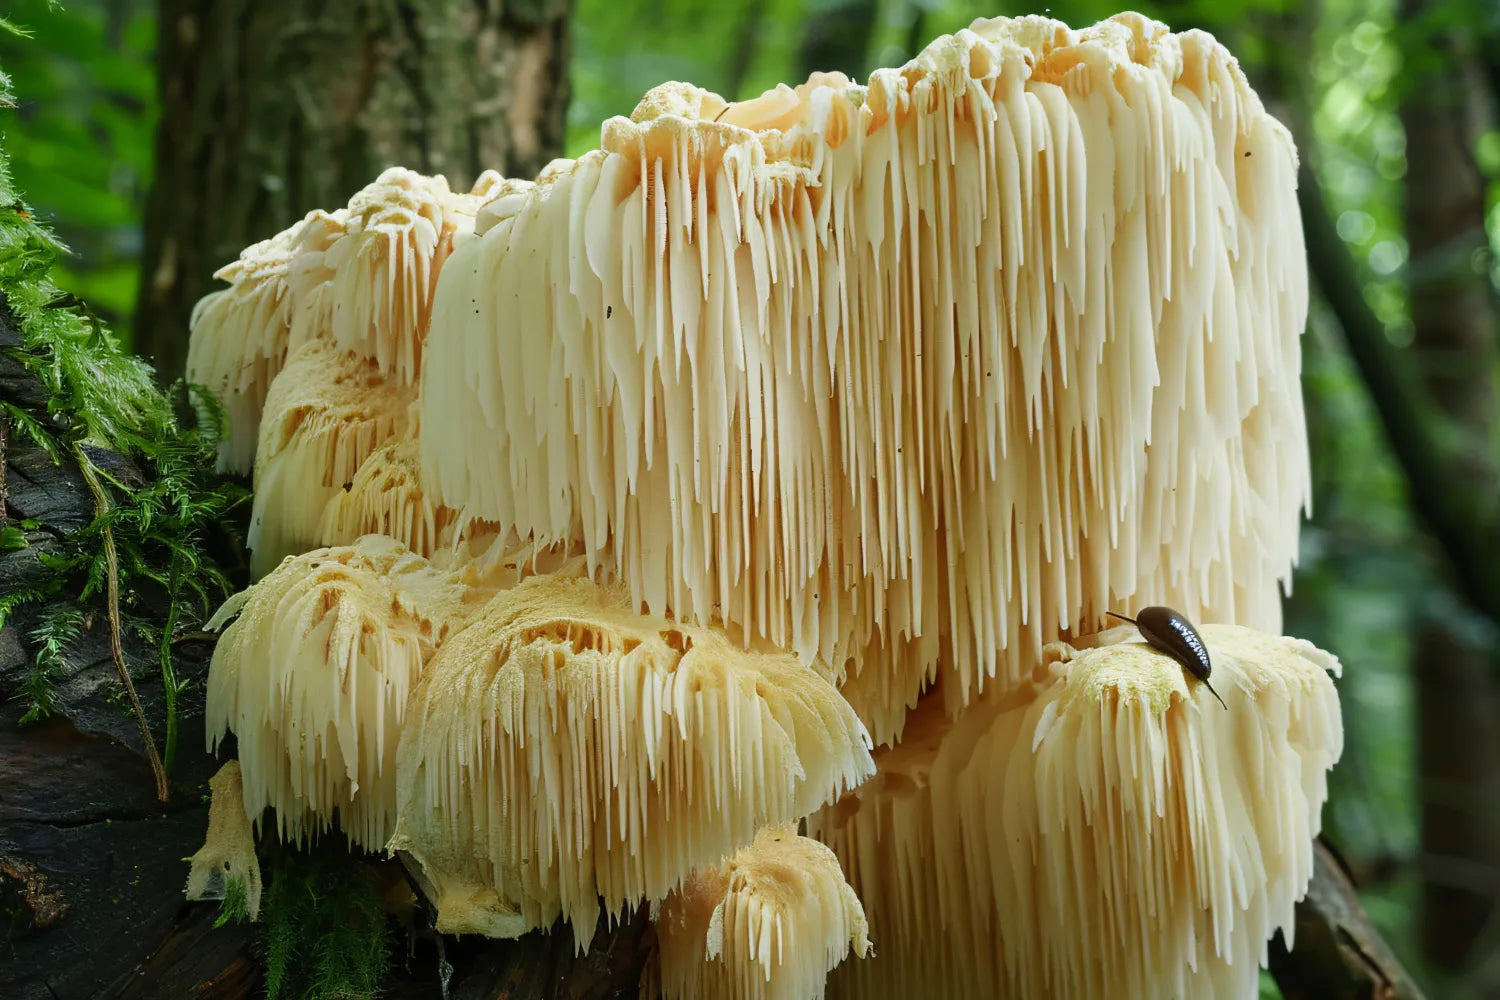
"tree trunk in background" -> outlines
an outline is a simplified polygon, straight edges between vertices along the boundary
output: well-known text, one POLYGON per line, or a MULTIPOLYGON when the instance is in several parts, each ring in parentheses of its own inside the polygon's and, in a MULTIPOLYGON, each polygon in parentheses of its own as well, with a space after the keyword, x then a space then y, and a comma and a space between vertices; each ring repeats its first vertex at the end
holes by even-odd
POLYGON ((253 242, 267 238, 317 207, 337 208, 388 165, 403 165, 427 174, 445 174, 455 187, 466 187, 486 167, 529 178, 562 150, 567 89, 567 28, 572 0, 476 0, 468 3, 416 0, 161 0, 158 21, 159 122, 157 135, 155 184, 147 209, 140 291, 135 324, 137 350, 151 358, 166 380, 182 374, 191 306, 214 287, 213 272, 253 242))
MULTIPOLYGON (((1499 319, 1488 274, 1489 246, 1484 226, 1486 183, 1474 159, 1475 142, 1482 131, 1484 82, 1477 58, 1455 36, 1430 34, 1418 21, 1432 6, 1422 0, 1405 0, 1401 13, 1411 36, 1409 89, 1400 110, 1408 141, 1405 222, 1410 250, 1409 281, 1415 352, 1431 398, 1463 435, 1476 472, 1494 461, 1496 324, 1499 319)), ((1483 942, 1500 890, 1500 737, 1494 725, 1500 713, 1494 656, 1468 619, 1473 613, 1453 598, 1426 607, 1413 669, 1417 698, 1418 756, 1423 872, 1421 943, 1427 957, 1435 966, 1462 973, 1493 944, 1483 942)), ((1472 489, 1481 476, 1461 482, 1414 484, 1415 489, 1472 489)), ((1471 996, 1500 995, 1495 984, 1472 984, 1471 996)))

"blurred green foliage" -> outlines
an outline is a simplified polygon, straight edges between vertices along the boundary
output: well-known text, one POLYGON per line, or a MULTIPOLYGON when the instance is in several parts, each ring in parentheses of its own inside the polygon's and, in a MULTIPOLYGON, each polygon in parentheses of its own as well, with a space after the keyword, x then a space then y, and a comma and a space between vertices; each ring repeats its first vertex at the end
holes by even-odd
POLYGON ((16 113, 4 116, 5 146, 12 152, 14 181, 27 195, 38 215, 73 252, 54 275, 60 285, 86 301, 129 344, 129 322, 137 290, 141 244, 140 218, 150 180, 154 121, 154 6, 145 0, 72 0, 64 7, 46 0, 20 0, 7 5, 7 19, 33 36, 32 40, 0 38, 0 62, 16 82, 16 113))
MULTIPOLYGON (((597 144, 601 121, 629 113, 645 90, 668 79, 685 79, 737 99, 806 74, 810 40, 824 29, 821 54, 835 48, 851 70, 898 64, 931 38, 985 16, 1043 12, 1082 25, 1129 5, 1178 27, 1202 26, 1221 34, 1265 93, 1271 59, 1297 59, 1276 110, 1301 117, 1303 152, 1316 166, 1342 234, 1366 282, 1367 298, 1397 344, 1412 337, 1405 292, 1406 249, 1401 214, 1405 139, 1397 111, 1403 85, 1402 33, 1462 24, 1496 35, 1500 6, 1486 0, 1449 0, 1422 23, 1400 22, 1395 0, 1183 0, 1125 5, 1094 0, 1037 5, 969 0, 577 0, 567 152, 573 156, 597 144)), ((1287 607, 1287 628, 1338 653, 1349 667, 1341 684, 1350 744, 1335 777, 1327 823, 1347 854, 1377 867, 1384 858, 1398 861, 1367 895, 1372 915, 1403 957, 1414 965, 1413 905, 1417 830, 1408 628, 1416 610, 1440 593, 1433 556, 1410 520, 1403 479, 1392 463, 1366 393, 1346 356, 1336 323, 1315 303, 1305 344, 1306 392, 1314 456, 1316 510, 1305 531, 1302 561, 1287 607)), ((34 30, 40 41, 19 45, 0 39, 0 60, 15 77, 21 112, 7 126, 17 182, 76 252, 61 281, 125 331, 136 289, 141 211, 151 166, 153 97, 151 5, 139 0, 74 0, 64 12, 40 0, 13 3, 9 19, 34 30)), ((1483 137, 1474 155, 1491 182, 1489 225, 1493 239, 1500 226, 1500 133, 1483 137)))

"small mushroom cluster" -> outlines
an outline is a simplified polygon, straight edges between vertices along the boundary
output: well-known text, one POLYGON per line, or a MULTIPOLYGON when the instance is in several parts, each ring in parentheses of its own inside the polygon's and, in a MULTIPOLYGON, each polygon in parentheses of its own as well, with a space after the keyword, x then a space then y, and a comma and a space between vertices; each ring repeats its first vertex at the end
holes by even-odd
POLYGON ((828 73, 736 105, 687 84, 664 84, 602 130, 601 148, 523 182, 486 174, 469 193, 401 169, 244 254, 194 314, 189 374, 224 400, 233 428, 221 464, 254 474, 253 586, 226 605, 209 683, 210 741, 237 736, 244 815, 295 840, 338 826, 355 845, 400 856, 446 932, 514 936, 565 921, 583 949, 600 921, 650 905, 659 941, 644 987, 669 998, 1245 996, 1310 876, 1311 844, 1342 739, 1332 657, 1276 633, 1308 484, 1298 341, 1308 305, 1291 142, 1214 39, 1124 14, 1080 32, 1045 17, 981 20, 862 85, 828 73), (1153 629, 1108 628, 1106 617, 1168 604, 1205 625, 1185 669, 1153 629))

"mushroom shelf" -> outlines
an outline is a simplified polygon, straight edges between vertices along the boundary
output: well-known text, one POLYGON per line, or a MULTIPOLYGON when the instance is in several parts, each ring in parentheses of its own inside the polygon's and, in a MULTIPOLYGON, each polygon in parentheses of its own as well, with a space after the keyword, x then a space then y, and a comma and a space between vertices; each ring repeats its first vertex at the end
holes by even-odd
POLYGON ((253 586, 226 605, 208 689, 211 738, 237 735, 244 817, 295 840, 339 827, 355 846, 400 856, 446 932, 512 936, 565 922, 583 949, 599 921, 651 906, 660 947, 642 991, 674 997, 1252 997, 1271 934, 1290 930, 1342 736, 1332 657, 1277 633, 1309 484, 1298 347, 1308 302, 1293 145, 1217 41, 1127 14, 1080 31, 1042 17, 981 20, 861 84, 831 73, 736 104, 684 83, 664 84, 602 129, 600 148, 522 181, 486 173, 470 191, 393 168, 350 201, 246 250, 194 313, 188 375, 220 395, 232 423, 220 463, 255 475, 253 586), (1175 660, 1104 620, 1148 604, 1177 607, 1201 629, 1227 713, 1175 660))

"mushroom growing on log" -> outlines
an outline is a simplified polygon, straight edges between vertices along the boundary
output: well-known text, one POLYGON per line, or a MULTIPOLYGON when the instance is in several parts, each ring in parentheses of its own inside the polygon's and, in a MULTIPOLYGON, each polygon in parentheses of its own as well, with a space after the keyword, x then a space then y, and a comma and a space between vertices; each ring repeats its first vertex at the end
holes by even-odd
POLYGON ((406 428, 415 391, 381 375, 374 361, 340 350, 329 340, 311 340, 292 353, 267 394, 255 459, 254 498, 247 541, 252 553, 251 574, 261 577, 287 557, 316 546, 326 505, 349 487, 376 450, 406 428))
POLYGON ((389 538, 372 534, 347 547, 319 549, 289 559, 221 609, 210 628, 237 614, 218 642, 209 674, 206 708, 209 742, 218 743, 232 730, 237 738, 245 809, 258 821, 267 807, 274 809, 279 839, 298 842, 330 827, 335 818, 352 842, 380 851, 389 839, 396 821, 396 750, 413 691, 444 635, 462 620, 466 587, 389 538))
MULTIPOLYGON (((411 631, 414 645, 376 706, 338 696, 321 707, 333 732, 382 733, 378 752, 350 743, 314 802, 245 790, 246 809, 308 810, 286 833, 357 817, 361 795, 381 818, 345 830, 368 848, 399 852, 445 930, 507 937, 567 920, 577 949, 640 903, 661 904, 660 985, 674 996, 701 995, 764 975, 765 996, 820 996, 827 971, 864 938, 841 887, 859 892, 878 957, 840 964, 826 984, 834 995, 1251 996, 1273 932, 1291 933, 1342 732, 1328 656, 1276 633, 1309 483, 1297 344, 1308 307, 1291 142, 1214 39, 1124 14, 1080 32, 1043 17, 979 21, 861 86, 829 73, 737 105, 686 84, 664 84, 602 130, 600 150, 549 165, 534 182, 489 178, 459 205, 436 182, 401 174, 376 213, 355 204, 302 226, 346 227, 289 275, 281 372, 227 383, 244 415, 265 411, 256 458, 260 565, 294 554, 252 591, 247 610, 319 588, 326 556, 295 551, 375 528, 428 570, 471 590, 459 613, 421 628, 392 568, 372 565, 325 603, 380 596, 353 606, 362 636, 411 631), (1203 626, 1228 713, 1210 712, 1170 657, 1100 629, 1110 607, 1164 604, 1203 626), (765 831, 789 838, 802 819, 830 846, 816 880, 778 876, 765 831), (839 943, 742 927, 749 915, 836 928, 839 943), (719 937, 691 938, 706 904, 720 913, 719 937)), ((301 611, 285 624, 292 659, 225 654, 214 683, 339 677, 360 644, 321 647, 301 611)), ((232 718, 266 761, 304 752, 256 712, 232 718)), ((238 326, 201 322, 194 349, 208 359, 250 349, 210 343, 238 326)))

